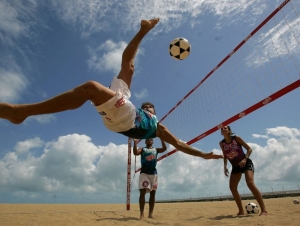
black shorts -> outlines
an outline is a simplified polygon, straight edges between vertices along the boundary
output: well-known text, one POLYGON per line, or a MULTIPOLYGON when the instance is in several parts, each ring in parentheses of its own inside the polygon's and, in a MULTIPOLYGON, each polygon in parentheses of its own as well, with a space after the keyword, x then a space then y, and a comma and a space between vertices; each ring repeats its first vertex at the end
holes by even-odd
POLYGON ((247 159, 247 161, 244 167, 243 168, 239 167, 232 167, 231 175, 232 174, 239 173, 243 173, 247 170, 253 171, 254 174, 254 167, 253 163, 251 159, 247 159))

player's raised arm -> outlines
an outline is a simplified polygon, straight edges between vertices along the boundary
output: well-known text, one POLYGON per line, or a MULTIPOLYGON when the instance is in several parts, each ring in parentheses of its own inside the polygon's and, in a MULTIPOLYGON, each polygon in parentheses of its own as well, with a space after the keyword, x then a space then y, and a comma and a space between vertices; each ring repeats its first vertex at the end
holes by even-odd
POLYGON ((162 153, 167 150, 167 147, 165 142, 161 139, 160 138, 162 146, 161 148, 156 148, 158 153, 162 153))
POLYGON ((133 154, 136 155, 140 155, 142 152, 142 148, 137 148, 137 146, 138 140, 136 139, 134 139, 133 154))

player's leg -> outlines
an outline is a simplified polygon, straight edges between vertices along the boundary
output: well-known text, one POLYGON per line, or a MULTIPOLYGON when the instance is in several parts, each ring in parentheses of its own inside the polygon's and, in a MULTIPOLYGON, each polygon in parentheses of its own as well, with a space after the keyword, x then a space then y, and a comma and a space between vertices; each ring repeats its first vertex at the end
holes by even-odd
POLYGON ((242 176, 242 173, 240 172, 236 173, 231 173, 230 177, 229 186, 231 192, 236 203, 238 207, 239 211, 237 215, 244 215, 244 207, 243 209, 241 198, 238 191, 238 185, 242 176))
POLYGON ((27 117, 35 115, 55 113, 75 109, 83 105, 87 100, 91 100, 95 105, 100 105, 104 103, 110 99, 115 95, 115 92, 107 88, 101 84, 97 82, 93 81, 89 81, 75 88, 42 102, 31 104, 16 104, 0 103, 0 118, 6 119, 16 124, 22 123, 27 117))
MULTIPOLYGON (((46 114, 75 109, 83 105, 87 100, 91 100, 96 106, 103 104, 115 95, 114 91, 108 89, 99 83, 93 81, 89 81, 73 89, 48 100, 42 102, 31 104, 17 104, 19 105, 4 103, 0 103, 0 118, 6 119, 16 124, 22 123, 27 117, 34 115, 46 114)), ((128 86, 130 88, 131 79, 133 74, 133 62, 139 45, 144 36, 156 25, 159 20, 157 18, 152 20, 143 20, 141 23, 141 27, 139 31, 124 51, 122 58, 122 67, 118 78, 122 79, 128 86)))
POLYGON ((149 31, 158 23, 159 19, 155 18, 156 19, 146 20, 142 20, 140 29, 134 37, 129 43, 125 49, 122 55, 122 59, 121 70, 118 76, 118 78, 123 80, 128 86, 129 90, 130 88, 131 82, 134 70, 134 59, 138 50, 138 48, 142 40, 149 31))
POLYGON ((207 153, 205 153, 193 148, 187 144, 181 141, 172 134, 166 127, 161 124, 158 124, 156 135, 163 140, 168 143, 174 146, 176 149, 181 151, 187 154, 194 156, 201 157, 205 159, 216 159, 223 158, 223 156, 221 155, 213 154, 213 152, 207 153))
POLYGON ((148 218, 153 218, 153 214, 155 203, 155 196, 156 192, 157 191, 153 190, 150 192, 149 203, 149 213, 148 218))
POLYGON ((145 200, 146 190, 148 189, 140 189, 139 203, 140 211, 140 219, 143 219, 144 217, 144 212, 145 200))
POLYGON ((268 213, 265 206, 262 196, 259 190, 256 186, 254 182, 254 172, 250 170, 245 170, 245 179, 248 187, 252 193, 259 204, 259 205, 261 209, 261 214, 259 215, 268 215, 268 213))

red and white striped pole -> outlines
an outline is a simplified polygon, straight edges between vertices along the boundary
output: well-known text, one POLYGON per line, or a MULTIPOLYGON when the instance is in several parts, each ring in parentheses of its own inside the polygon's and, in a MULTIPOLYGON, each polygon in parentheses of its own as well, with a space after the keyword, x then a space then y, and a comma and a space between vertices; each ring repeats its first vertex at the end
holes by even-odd
POLYGON ((126 206, 126 210, 130 210, 130 201, 131 185, 131 147, 132 139, 130 138, 128 138, 128 155, 127 172, 127 191, 126 206))

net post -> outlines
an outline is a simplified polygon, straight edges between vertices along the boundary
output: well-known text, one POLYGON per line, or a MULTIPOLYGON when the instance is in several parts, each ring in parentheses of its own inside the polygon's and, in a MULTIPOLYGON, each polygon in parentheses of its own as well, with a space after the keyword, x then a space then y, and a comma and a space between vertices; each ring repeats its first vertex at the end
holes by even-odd
POLYGON ((127 171, 127 191, 126 206, 126 210, 130 210, 130 201, 131 185, 131 147, 132 139, 130 138, 128 138, 128 154, 127 171))

